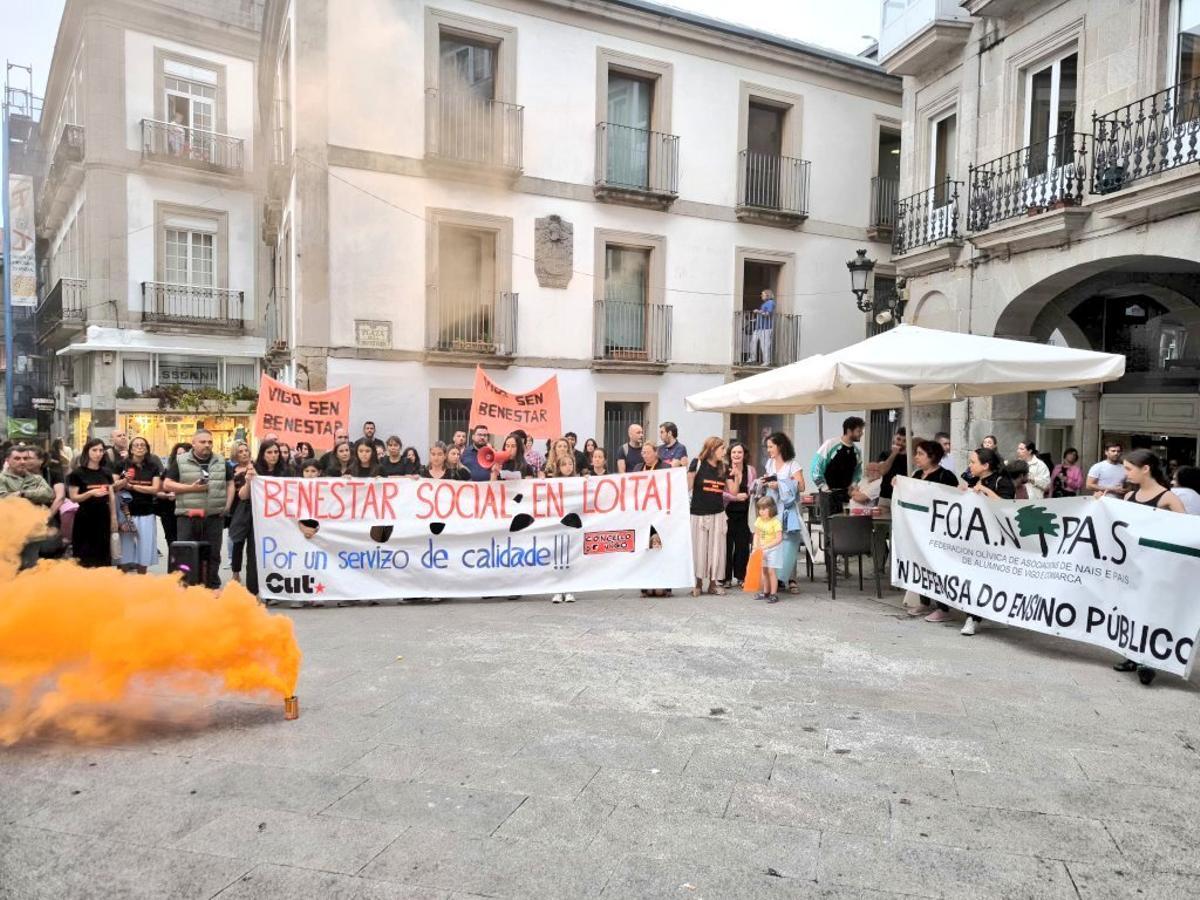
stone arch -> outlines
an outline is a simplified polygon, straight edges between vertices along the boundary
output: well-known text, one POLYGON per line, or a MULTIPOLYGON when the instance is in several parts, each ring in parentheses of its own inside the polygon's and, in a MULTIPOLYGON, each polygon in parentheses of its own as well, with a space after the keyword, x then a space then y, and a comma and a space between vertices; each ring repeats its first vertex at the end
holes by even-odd
POLYGON ((956 318, 953 305, 948 297, 939 290, 931 290, 926 293, 914 304, 912 314, 905 317, 909 323, 923 327, 952 331, 956 330, 956 318))

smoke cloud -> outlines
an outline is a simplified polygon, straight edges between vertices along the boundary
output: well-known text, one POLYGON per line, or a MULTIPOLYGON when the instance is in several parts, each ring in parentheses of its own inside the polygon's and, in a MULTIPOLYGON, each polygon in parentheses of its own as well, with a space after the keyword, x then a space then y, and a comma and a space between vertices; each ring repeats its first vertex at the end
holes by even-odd
POLYGON ((206 702, 222 694, 263 694, 284 697, 294 694, 301 658, 290 618, 270 614, 239 584, 229 584, 218 594, 201 587, 185 587, 175 575, 128 575, 114 568, 84 569, 72 561, 41 561, 35 568, 17 572, 20 549, 42 527, 46 512, 19 498, 0 499, 0 746, 54 734, 65 734, 85 741, 132 733, 149 721, 195 721, 206 702))

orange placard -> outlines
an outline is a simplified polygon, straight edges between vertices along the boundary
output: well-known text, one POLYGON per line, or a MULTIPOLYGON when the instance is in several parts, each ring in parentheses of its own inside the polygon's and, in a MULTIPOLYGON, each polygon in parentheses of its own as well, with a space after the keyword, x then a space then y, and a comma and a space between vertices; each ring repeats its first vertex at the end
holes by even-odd
POLYGON ((486 375, 481 367, 477 367, 470 416, 470 427, 485 425, 493 432, 503 434, 520 429, 533 438, 556 438, 562 435, 560 402, 557 376, 553 376, 541 386, 525 393, 515 394, 501 388, 486 375))
POLYGON ((753 551, 749 558, 742 587, 744 592, 755 593, 763 590, 762 584, 763 566, 763 550, 759 548, 753 551))
POLYGON ((280 441, 293 445, 300 441, 309 442, 317 451, 333 448, 335 432, 340 429, 349 431, 350 417, 350 386, 346 386, 328 391, 304 391, 283 384, 263 374, 260 383, 255 431, 260 441, 268 432, 277 435, 280 441))

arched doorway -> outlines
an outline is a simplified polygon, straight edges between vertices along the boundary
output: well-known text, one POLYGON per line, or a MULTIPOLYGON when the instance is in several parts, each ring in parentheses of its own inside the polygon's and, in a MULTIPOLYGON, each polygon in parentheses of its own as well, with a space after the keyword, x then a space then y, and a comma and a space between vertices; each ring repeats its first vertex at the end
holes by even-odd
POLYGON ((1094 261, 1053 274, 1024 291, 1008 303, 997 319, 994 334, 1060 342, 1073 347, 1117 353, 1126 357, 1126 375, 1118 381, 1064 397, 1035 397, 1030 404, 1029 433, 1039 433, 1039 443, 1060 450, 1066 442, 1078 446, 1085 460, 1097 458, 1103 443, 1110 441, 1154 450, 1166 464, 1195 464, 1200 455, 1200 262, 1175 258, 1140 256, 1094 261))

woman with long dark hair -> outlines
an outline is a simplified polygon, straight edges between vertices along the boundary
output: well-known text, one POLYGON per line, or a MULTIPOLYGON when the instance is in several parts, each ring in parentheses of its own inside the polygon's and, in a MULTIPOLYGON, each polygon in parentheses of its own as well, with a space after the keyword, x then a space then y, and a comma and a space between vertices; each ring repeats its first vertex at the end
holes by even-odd
POLYGON ((240 502, 238 513, 230 527, 230 536, 241 540, 245 547, 246 578, 244 587, 257 597, 259 590, 253 521, 250 498, 253 479, 260 476, 273 477, 288 477, 288 466, 284 459, 278 442, 268 439, 260 444, 256 458, 252 466, 247 472, 242 485, 237 491, 240 502))
POLYGON ((403 450, 400 474, 405 477, 418 477, 422 467, 422 462, 418 452, 415 447, 410 446, 403 450))
POLYGON ((309 459, 316 459, 315 451, 311 443, 303 441, 298 441, 293 451, 290 466, 293 475, 297 477, 302 477, 304 465, 309 459))
MULTIPOLYGON (((1187 514, 1184 505, 1167 485, 1167 480, 1162 470, 1161 462, 1156 454, 1146 449, 1136 449, 1125 453, 1123 460, 1126 482, 1134 489, 1124 494, 1124 500, 1143 506, 1187 514)), ((1140 682, 1147 686, 1151 684, 1157 673, 1154 668, 1127 659, 1114 667, 1117 671, 1126 672, 1136 671, 1140 682)), ((1099 491, 1095 496, 1099 499, 1105 495, 1099 491)))
POLYGON ((68 497, 80 506, 75 517, 72 535, 73 555, 80 565, 86 567, 104 567, 112 564, 112 536, 117 528, 115 499, 113 493, 114 476, 107 466, 104 442, 96 437, 86 442, 81 452, 78 465, 68 476, 68 497))
POLYGON ((725 457, 725 443, 720 437, 712 436, 705 440, 699 453, 689 465, 688 483, 691 494, 690 513, 695 581, 691 596, 700 596, 707 582, 709 592, 719 595, 726 594, 721 581, 725 574, 726 534, 727 521, 724 512, 724 496, 727 486, 728 469, 725 457))
POLYGON ((353 462, 353 452, 349 440, 341 440, 336 442, 333 449, 330 453, 328 466, 325 472, 325 477, 347 477, 351 475, 350 469, 353 462))
POLYGON ((584 465, 577 474, 582 475, 590 474, 595 451, 598 446, 597 441, 593 438, 589 438, 585 440, 583 447, 583 457, 584 465))
MULTIPOLYGON (((983 446, 969 453, 968 472, 971 480, 969 488, 967 484, 959 485, 962 491, 970 490, 994 500, 1013 500, 1016 495, 1016 486, 1010 477, 1004 471, 1004 460, 994 448, 983 446)), ((981 616, 969 615, 961 631, 962 636, 973 636, 976 632, 978 623, 982 621, 981 616)))
POLYGON ((526 449, 524 439, 521 432, 513 432, 506 436, 502 446, 502 452, 509 454, 508 459, 502 464, 496 463, 492 466, 490 480, 533 478, 534 474, 533 470, 526 461, 526 449))
POLYGON ((783 539, 776 549, 778 584, 787 586, 789 593, 799 593, 799 587, 794 577, 797 558, 802 541, 802 531, 806 526, 801 510, 801 495, 805 488, 803 470, 798 461, 790 438, 782 432, 775 432, 766 439, 767 462, 757 484, 757 493, 773 498, 783 530, 783 539))
POLYGON ((129 517, 133 530, 121 533, 121 564, 123 568, 132 569, 143 575, 157 562, 157 539, 154 503, 161 486, 162 466, 153 454, 146 438, 142 436, 134 436, 130 441, 125 463, 126 489, 129 493, 129 517))
POLYGON ((724 499, 727 522, 726 563, 726 585, 735 586, 744 580, 753 538, 749 522, 750 497, 757 477, 754 467, 749 464, 748 455, 745 445, 739 441, 731 442, 728 453, 729 471, 724 499))
MULTIPOLYGON (((930 440, 918 440, 915 445, 913 458, 916 468, 911 475, 913 479, 940 484, 950 487, 958 487, 959 481, 955 474, 941 465, 945 452, 941 442, 930 440)), ((931 597, 920 595, 921 606, 908 608, 908 613, 915 616, 924 615, 925 621, 938 623, 950 620, 951 616, 947 605, 938 601, 936 610, 926 613, 933 602, 931 597)))
POLYGON ((380 476, 380 468, 373 440, 364 437, 357 440, 353 447, 353 459, 350 466, 350 474, 355 477, 367 478, 380 476))

